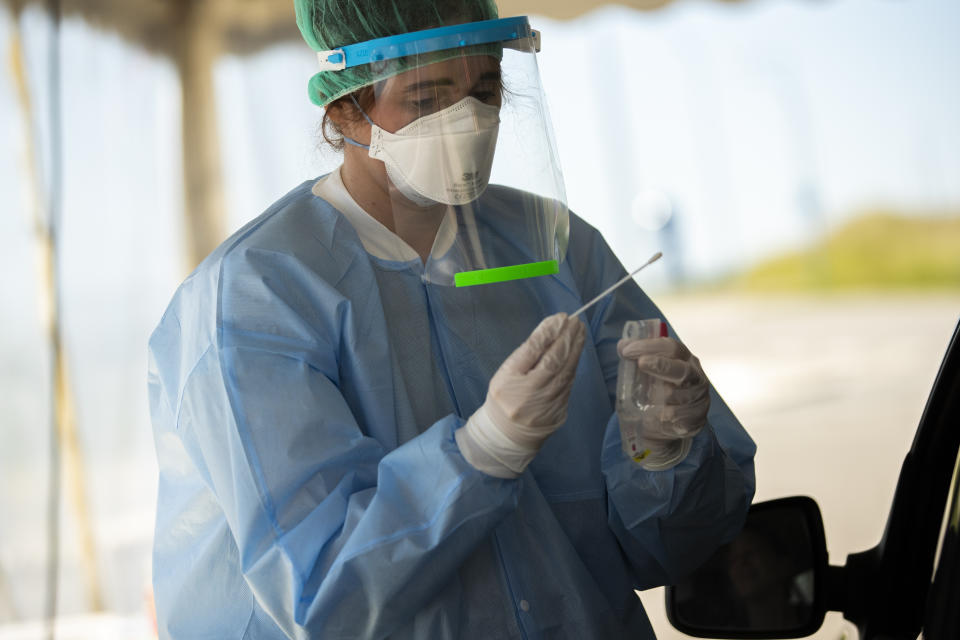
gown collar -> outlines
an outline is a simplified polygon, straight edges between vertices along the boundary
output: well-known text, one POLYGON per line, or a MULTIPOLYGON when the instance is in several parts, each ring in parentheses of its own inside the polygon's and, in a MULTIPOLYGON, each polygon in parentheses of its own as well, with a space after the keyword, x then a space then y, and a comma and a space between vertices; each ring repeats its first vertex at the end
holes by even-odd
MULTIPOLYGON (((318 179, 312 187, 312 193, 326 201, 341 213, 355 229, 366 252, 375 257, 385 260, 400 262, 420 261, 420 255, 403 240, 365 211, 351 195, 344 185, 341 174, 341 166, 336 170, 318 179)), ((449 207, 439 228, 431 251, 431 255, 444 255, 451 247, 456 237, 457 229, 456 215, 449 207)))

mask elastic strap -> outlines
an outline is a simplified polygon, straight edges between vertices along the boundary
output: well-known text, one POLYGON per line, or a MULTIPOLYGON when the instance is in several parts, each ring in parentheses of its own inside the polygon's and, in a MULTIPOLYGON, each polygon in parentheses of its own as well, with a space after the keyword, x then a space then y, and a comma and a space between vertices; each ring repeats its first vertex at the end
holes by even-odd
MULTIPOLYGON (((359 104, 353 94, 350 94, 350 98, 356 107, 367 121, 372 127, 376 125, 359 104)), ((369 145, 363 144, 347 136, 343 136, 345 142, 357 147, 365 149, 370 149, 369 145)))
POLYGON ((366 113, 362 107, 361 107, 356 99, 353 94, 350 94, 350 98, 354 104, 366 120, 371 126, 377 126, 372 120, 366 113))
POLYGON ((363 144, 349 137, 344 135, 343 137, 344 141, 353 146, 369 150, 369 145, 363 144))

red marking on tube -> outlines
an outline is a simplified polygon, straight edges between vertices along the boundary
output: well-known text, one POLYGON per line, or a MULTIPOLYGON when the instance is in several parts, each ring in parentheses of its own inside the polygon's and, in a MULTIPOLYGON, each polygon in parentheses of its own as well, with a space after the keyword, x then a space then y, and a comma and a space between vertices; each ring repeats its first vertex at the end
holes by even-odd
POLYGON ((665 324, 662 320, 660 323, 660 337, 668 337, 668 331, 666 323, 665 324))

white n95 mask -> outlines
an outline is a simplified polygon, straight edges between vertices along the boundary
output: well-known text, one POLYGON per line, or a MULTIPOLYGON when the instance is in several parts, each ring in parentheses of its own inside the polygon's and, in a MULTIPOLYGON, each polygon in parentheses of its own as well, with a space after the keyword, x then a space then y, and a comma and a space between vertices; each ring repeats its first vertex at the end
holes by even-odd
POLYGON ((449 107, 416 120, 393 133, 384 130, 371 121, 371 142, 369 146, 369 156, 384 162, 389 179, 404 196, 421 207, 442 203, 450 205, 462 205, 473 201, 480 197, 489 182, 499 129, 499 107, 482 103, 471 95, 449 107))

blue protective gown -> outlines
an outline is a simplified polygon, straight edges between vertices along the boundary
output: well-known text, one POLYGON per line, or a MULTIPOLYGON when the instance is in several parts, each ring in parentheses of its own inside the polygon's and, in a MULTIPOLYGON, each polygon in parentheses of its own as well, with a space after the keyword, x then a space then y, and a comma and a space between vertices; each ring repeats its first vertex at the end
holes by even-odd
MULTIPOLYGON (((568 255, 558 275, 462 289, 424 283, 421 261, 393 262, 368 255, 347 219, 312 192, 308 182, 295 189, 220 246, 180 287, 150 341, 150 398, 160 472, 153 573, 158 622, 162 638, 569 638, 574 640, 654 637, 635 590, 671 583, 738 532, 754 492, 753 442, 714 390, 708 426, 696 437, 689 458, 670 471, 646 472, 622 454, 613 400, 618 366, 617 343, 625 320, 663 316, 632 281, 587 312, 588 337, 577 371, 566 422, 518 480, 497 479, 475 470, 460 454, 453 434, 480 405, 492 374, 544 317, 559 311, 571 312, 626 273, 597 231, 572 216, 568 255)), ((510 215, 497 218, 505 237, 499 250, 511 264, 510 215)), ((490 195, 509 203, 511 191, 491 186, 490 195)))

